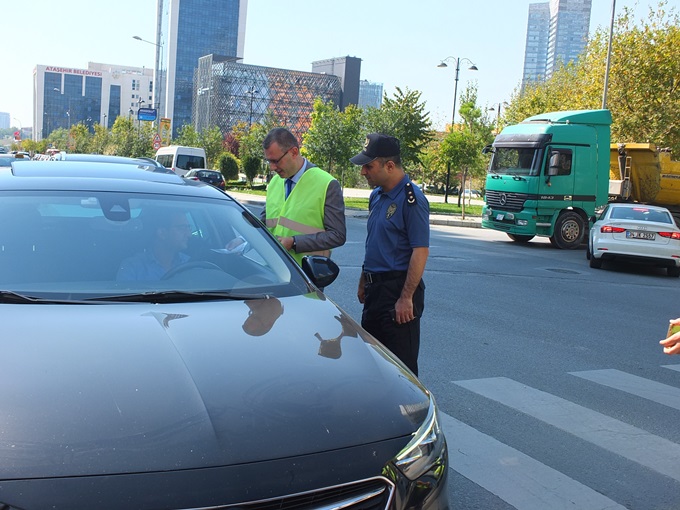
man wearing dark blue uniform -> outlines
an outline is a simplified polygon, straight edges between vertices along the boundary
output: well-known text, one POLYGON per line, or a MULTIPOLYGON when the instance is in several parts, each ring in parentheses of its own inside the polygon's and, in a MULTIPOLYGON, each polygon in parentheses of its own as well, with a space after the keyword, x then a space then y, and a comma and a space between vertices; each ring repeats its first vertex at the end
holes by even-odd
POLYGON ((382 134, 374 133, 367 136, 363 151, 351 159, 352 163, 361 166, 361 174, 366 177, 368 184, 375 188, 370 197, 364 262, 358 288, 358 299, 364 306, 361 326, 374 336, 397 356, 414 374, 418 374, 418 356, 420 340, 420 321, 424 308, 424 285, 422 278, 429 253, 429 204, 420 189, 412 184, 401 164, 399 139, 382 134))

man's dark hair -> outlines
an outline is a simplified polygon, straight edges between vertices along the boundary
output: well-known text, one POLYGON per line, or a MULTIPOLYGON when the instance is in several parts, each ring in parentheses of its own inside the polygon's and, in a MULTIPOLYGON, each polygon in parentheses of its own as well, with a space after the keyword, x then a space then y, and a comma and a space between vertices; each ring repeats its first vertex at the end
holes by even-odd
POLYGON ((395 165, 396 166, 400 168, 402 167, 402 163, 400 155, 396 155, 392 156, 375 158, 382 162, 382 164, 384 164, 388 161, 392 161, 395 165))
POLYGON ((263 142, 263 147, 266 151, 273 143, 277 143, 281 149, 288 150, 293 147, 299 147, 297 138, 288 130, 284 128, 273 128, 266 136, 263 142))

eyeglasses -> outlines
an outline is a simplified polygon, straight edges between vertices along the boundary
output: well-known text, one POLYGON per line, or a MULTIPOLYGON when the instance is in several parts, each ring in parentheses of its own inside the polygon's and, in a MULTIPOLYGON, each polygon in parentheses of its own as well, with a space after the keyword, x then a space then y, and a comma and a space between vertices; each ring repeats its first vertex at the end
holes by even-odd
POLYGON ((281 160, 289 153, 289 151, 293 149, 293 147, 290 147, 289 149, 285 151, 283 155, 277 159, 265 159, 266 162, 270 165, 278 165, 281 160))

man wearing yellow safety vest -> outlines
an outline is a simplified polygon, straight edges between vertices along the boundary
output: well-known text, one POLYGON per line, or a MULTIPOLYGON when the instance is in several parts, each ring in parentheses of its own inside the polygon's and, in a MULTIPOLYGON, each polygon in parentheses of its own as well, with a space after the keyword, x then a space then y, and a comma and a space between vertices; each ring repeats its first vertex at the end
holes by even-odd
POLYGON ((275 128, 268 133, 263 142, 264 155, 270 167, 276 174, 269 183, 267 190, 266 205, 261 216, 267 227, 296 260, 300 265, 303 256, 313 254, 330 256, 330 250, 345 243, 346 237, 345 207, 341 188, 337 180, 327 172, 317 167, 301 155, 297 138, 285 128, 275 128))

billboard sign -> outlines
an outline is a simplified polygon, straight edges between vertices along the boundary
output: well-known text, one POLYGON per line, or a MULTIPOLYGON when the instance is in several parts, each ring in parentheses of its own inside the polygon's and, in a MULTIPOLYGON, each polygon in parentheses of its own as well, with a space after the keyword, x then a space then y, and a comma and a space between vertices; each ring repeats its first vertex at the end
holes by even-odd
POLYGON ((155 121, 157 118, 157 109, 147 108, 138 108, 138 120, 143 121, 155 121))

